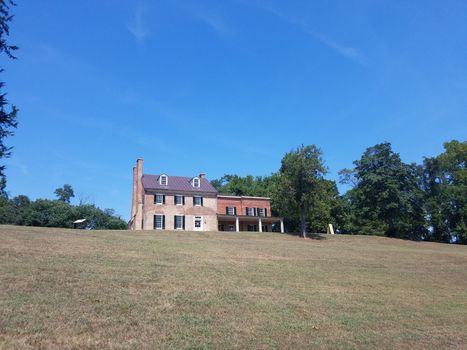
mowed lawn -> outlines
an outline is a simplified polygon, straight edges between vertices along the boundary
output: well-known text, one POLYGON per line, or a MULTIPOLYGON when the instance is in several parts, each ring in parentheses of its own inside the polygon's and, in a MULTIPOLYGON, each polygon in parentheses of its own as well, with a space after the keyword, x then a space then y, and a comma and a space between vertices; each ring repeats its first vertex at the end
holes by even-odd
POLYGON ((93 231, 0 226, 0 349, 277 349, 467 349, 467 246, 412 242, 376 237, 354 236, 334 236, 324 240, 304 240, 297 237, 268 233, 228 233, 93 231))

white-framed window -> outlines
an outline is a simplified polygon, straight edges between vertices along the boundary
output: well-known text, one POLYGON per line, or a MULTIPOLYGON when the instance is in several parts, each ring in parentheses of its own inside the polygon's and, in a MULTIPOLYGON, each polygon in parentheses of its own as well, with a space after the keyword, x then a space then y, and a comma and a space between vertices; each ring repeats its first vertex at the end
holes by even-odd
POLYGON ((196 206, 202 206, 203 204, 203 198, 200 196, 194 196, 193 199, 193 205, 196 206))
POLYGON ((184 205, 184 196, 182 195, 175 195, 174 198, 175 205, 184 205))
POLYGON ((159 181, 160 179, 160 185, 163 185, 164 186, 168 184, 168 179, 167 175, 163 174, 162 176, 161 174, 159 181))
POLYGON ((234 207, 227 207, 226 210, 226 214, 229 215, 236 215, 236 208, 234 207))
POLYGON ((158 204, 160 205, 165 204, 165 195, 161 194, 156 194, 154 197, 154 204, 158 204))
POLYGON ((184 224, 185 218, 186 217, 182 216, 175 215, 174 218, 174 229, 184 229, 184 224))
POLYGON ((258 208, 258 216, 262 217, 266 216, 265 213, 265 208, 258 208))
POLYGON ((157 214, 155 215, 154 216, 154 229, 164 229, 165 219, 164 215, 161 215, 157 214))
POLYGON ((194 177, 192 181, 193 187, 200 187, 200 179, 198 177, 194 177))
POLYGON ((247 206, 246 211, 246 215, 249 216, 255 216, 254 209, 255 208, 248 208, 247 206))

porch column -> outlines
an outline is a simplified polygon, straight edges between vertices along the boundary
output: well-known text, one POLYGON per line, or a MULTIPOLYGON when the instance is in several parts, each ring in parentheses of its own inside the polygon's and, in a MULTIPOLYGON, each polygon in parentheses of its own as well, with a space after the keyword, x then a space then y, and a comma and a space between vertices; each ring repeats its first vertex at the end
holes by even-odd
POLYGON ((280 221, 281 233, 284 233, 284 225, 282 217, 280 221))
POLYGON ((239 232, 239 219, 236 215, 235 221, 236 219, 236 232, 239 232))
POLYGON ((262 232, 262 222, 261 217, 259 217, 258 222, 259 228, 259 232, 262 232))

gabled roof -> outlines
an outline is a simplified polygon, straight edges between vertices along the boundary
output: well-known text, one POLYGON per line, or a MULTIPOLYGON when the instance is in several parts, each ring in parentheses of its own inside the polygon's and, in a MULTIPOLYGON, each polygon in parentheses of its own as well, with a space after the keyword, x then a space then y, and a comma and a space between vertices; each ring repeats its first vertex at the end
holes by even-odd
POLYGON ((149 190, 166 190, 173 191, 190 192, 217 193, 217 191, 210 183, 207 179, 196 176, 192 177, 170 176, 166 174, 153 175, 143 174, 142 178, 142 182, 144 189, 149 190), (161 175, 167 175, 167 185, 160 185, 159 179, 161 175), (194 187, 192 184, 192 179, 196 177, 200 179, 200 187, 194 187))

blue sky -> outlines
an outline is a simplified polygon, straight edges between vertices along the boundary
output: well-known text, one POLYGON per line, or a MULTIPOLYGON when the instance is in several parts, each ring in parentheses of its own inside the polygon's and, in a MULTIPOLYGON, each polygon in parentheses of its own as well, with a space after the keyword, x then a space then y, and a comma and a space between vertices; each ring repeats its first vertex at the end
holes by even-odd
POLYGON ((132 168, 137 157, 143 157, 145 172, 192 176, 202 171, 212 180, 227 173, 265 175, 278 170, 283 154, 301 144, 317 144, 323 151, 331 179, 337 179, 337 172, 359 158, 366 148, 380 142, 389 141, 405 162, 421 162, 424 157, 442 153, 442 143, 454 139, 465 140, 467 132, 467 2, 463 0, 428 1, 366 0, 315 1, 199 0, 119 1, 115 0, 51 1, 18 1, 11 29, 11 42, 20 46, 16 62, 1 58, 6 71, 2 74, 9 100, 19 107, 19 127, 8 143, 14 146, 13 157, 6 161, 9 195, 27 194, 32 198, 52 198, 54 189, 66 183, 72 184, 78 197, 104 208, 113 208, 126 219, 130 215, 132 168))

